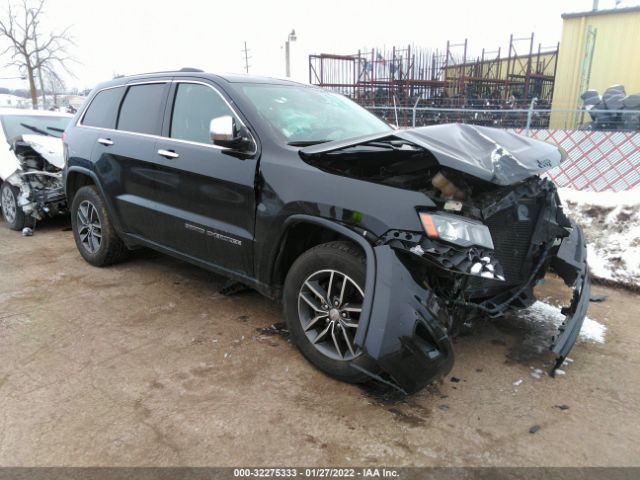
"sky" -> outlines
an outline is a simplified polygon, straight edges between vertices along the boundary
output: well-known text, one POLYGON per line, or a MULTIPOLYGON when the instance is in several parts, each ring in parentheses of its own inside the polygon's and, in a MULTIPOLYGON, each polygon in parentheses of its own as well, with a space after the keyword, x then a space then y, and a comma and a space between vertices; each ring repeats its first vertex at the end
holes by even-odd
MULTIPOLYGON (((536 45, 551 46, 561 40, 562 13, 591 10, 593 0, 450 0, 446 1, 406 0, 400 2, 373 0, 275 0, 271 1, 249 0, 182 0, 178 3, 159 0, 46 0, 43 30, 61 31, 68 25, 76 45, 70 50, 76 61, 67 63, 75 76, 65 75, 67 86, 82 89, 91 88, 98 82, 111 79, 115 74, 129 74, 194 67, 213 72, 244 72, 244 41, 249 49, 249 73, 277 77, 285 77, 285 59, 284 44, 290 31, 295 28, 297 40, 291 43, 291 68, 293 80, 308 82, 308 55, 314 53, 330 53, 349 54, 374 47, 415 45, 432 49, 445 49, 447 39, 457 44, 467 38, 471 55, 479 54, 482 48, 489 50, 506 49, 511 32, 516 37, 527 37, 534 31, 536 45)), ((0 80, 0 87, 27 88, 26 80, 0 80)), ((599 0, 599 9, 613 8, 616 0, 599 0)), ((15 70, 2 67, 0 77, 19 75, 15 70)), ((622 0, 621 7, 637 5, 640 0, 622 0)), ((5 0, 0 0, 0 15, 6 15, 5 0)))

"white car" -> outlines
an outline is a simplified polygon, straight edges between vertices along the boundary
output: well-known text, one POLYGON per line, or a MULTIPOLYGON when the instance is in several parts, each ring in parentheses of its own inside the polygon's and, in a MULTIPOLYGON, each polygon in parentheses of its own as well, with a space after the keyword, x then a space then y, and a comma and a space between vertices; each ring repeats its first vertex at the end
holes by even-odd
POLYGON ((62 135, 73 115, 56 112, 14 109, 0 109, 0 203, 5 221, 12 230, 21 230, 26 226, 33 226, 37 220, 66 211, 66 200, 62 180, 62 170, 64 166, 62 135))

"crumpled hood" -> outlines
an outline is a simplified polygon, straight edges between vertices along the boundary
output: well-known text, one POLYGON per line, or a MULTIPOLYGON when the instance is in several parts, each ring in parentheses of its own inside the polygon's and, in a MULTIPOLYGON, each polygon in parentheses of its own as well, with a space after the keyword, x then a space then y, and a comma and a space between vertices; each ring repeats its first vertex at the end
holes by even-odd
POLYGON ((61 169, 64 169, 63 143, 60 138, 42 135, 32 134, 22 134, 22 141, 30 146, 48 162, 54 166, 61 169))
POLYGON ((443 124, 438 125, 385 132, 369 136, 320 144, 300 149, 301 154, 312 156, 316 154, 328 153, 378 140, 394 138, 404 140, 430 151, 442 166, 457 170, 498 185, 510 185, 543 172, 560 164, 566 157, 565 151, 551 144, 519 135, 503 129, 461 124, 443 124))

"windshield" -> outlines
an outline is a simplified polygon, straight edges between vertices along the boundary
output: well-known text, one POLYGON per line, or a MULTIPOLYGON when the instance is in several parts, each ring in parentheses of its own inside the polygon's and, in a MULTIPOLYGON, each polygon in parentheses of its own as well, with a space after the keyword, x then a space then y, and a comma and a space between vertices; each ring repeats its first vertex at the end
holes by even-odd
POLYGON ((285 138, 286 143, 299 146, 335 140, 340 140, 392 130, 390 126, 354 102, 341 95, 310 87, 285 85, 245 84, 242 89, 264 120, 285 138))
POLYGON ((10 140, 19 135, 32 134, 46 135, 60 138, 72 117, 31 115, 2 115, 1 119, 7 140, 10 140))

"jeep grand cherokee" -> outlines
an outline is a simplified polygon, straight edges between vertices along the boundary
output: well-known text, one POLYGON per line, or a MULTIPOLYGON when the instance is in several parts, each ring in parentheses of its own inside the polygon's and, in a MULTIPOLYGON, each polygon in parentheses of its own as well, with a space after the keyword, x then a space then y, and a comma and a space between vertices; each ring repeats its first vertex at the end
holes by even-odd
POLYGON ((102 266, 122 260, 130 249, 144 245, 216 272, 272 298, 281 299, 290 335, 304 356, 322 371, 344 381, 359 382, 373 377, 406 392, 414 392, 450 370, 453 363, 452 335, 457 325, 481 317, 496 317, 534 303, 533 288, 549 269, 559 274, 575 293, 563 312, 567 319, 551 344, 556 366, 562 363, 575 341, 585 316, 590 288, 583 235, 579 227, 564 215, 554 184, 539 174, 562 163, 566 155, 560 148, 500 129, 454 124, 395 130, 344 96, 293 82, 247 76, 217 75, 189 70, 120 78, 97 86, 65 133, 65 187, 71 206, 73 231, 79 252, 91 265, 102 266))

